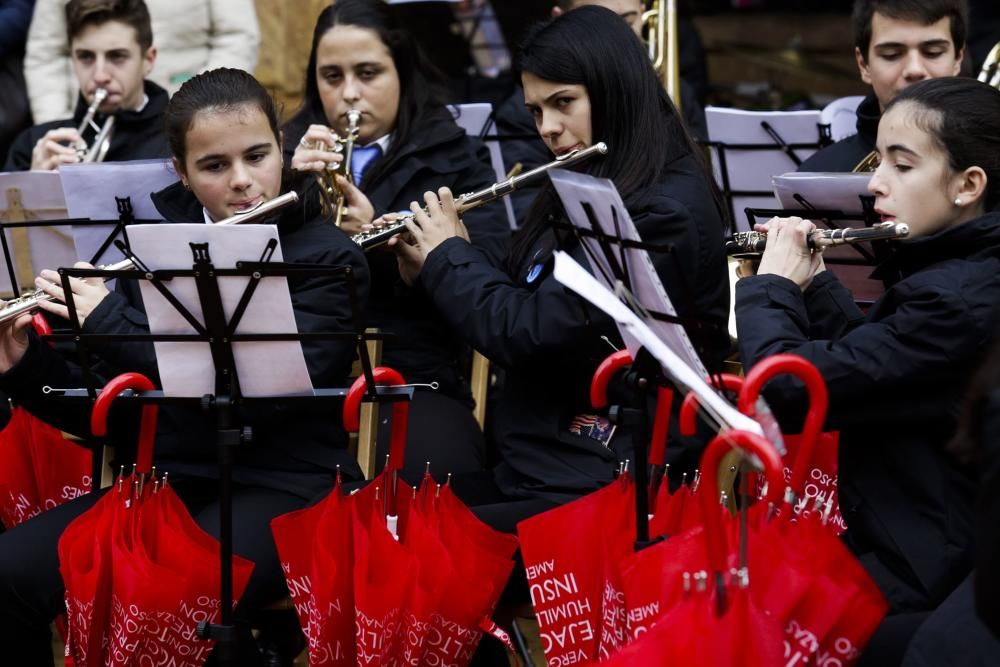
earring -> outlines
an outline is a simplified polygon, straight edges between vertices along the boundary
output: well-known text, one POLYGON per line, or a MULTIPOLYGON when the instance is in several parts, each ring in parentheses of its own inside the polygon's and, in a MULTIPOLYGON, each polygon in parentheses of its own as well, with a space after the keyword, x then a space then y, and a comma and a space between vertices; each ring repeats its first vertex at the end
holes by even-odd
POLYGON ((954 205, 957 206, 961 206, 962 204, 961 200, 960 198, 956 198, 954 201, 954 205))
POLYGON ((186 190, 190 190, 190 186, 188 182, 186 181, 182 181, 183 186, 186 190))

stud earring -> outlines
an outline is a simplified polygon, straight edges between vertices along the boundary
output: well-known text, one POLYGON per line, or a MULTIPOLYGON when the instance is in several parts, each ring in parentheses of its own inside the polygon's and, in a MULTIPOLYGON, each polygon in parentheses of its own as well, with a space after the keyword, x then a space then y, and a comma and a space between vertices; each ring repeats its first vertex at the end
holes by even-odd
POLYGON ((962 203, 960 198, 956 198, 954 201, 954 205, 957 206, 961 206, 962 203))

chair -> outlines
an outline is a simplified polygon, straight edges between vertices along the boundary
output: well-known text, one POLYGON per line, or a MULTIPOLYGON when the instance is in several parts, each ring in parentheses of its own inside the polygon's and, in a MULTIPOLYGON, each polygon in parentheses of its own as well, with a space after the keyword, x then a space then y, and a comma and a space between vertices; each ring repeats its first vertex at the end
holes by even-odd
POLYGON ((821 110, 820 117, 821 125, 828 127, 831 140, 835 142, 840 141, 857 133, 857 108, 864 99, 864 96, 848 96, 836 99, 829 103, 821 110))

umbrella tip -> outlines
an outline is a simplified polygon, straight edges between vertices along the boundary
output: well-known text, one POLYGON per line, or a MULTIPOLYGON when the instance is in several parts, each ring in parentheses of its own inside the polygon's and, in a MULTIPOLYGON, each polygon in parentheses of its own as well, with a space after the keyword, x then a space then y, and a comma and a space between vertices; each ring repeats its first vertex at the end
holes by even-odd
POLYGON ((450 488, 450 484, 452 477, 452 473, 448 472, 446 477, 445 486, 450 488))

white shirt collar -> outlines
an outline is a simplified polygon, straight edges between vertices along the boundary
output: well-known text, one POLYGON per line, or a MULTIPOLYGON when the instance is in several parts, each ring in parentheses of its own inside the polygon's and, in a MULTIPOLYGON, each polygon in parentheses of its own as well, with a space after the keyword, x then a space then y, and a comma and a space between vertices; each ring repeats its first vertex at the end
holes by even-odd
POLYGON ((215 222, 211 217, 207 209, 203 205, 203 212, 204 222, 207 224, 214 224, 215 222))

